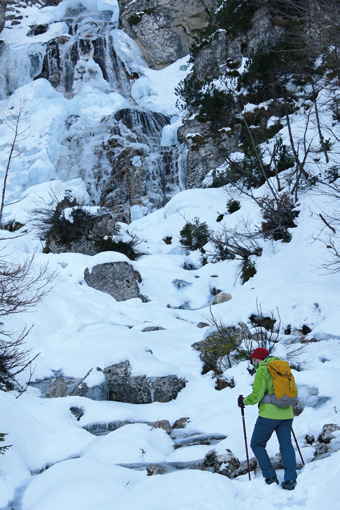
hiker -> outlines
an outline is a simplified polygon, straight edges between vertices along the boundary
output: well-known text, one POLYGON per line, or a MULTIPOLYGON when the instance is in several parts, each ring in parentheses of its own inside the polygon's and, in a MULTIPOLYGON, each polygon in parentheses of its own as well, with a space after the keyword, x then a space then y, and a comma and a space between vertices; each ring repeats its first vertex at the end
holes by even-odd
MULTIPOLYGON (((271 400, 270 394, 275 400, 273 378, 268 368, 269 363, 275 360, 285 363, 289 366, 287 362, 282 362, 280 358, 271 356, 268 350, 264 348, 256 348, 253 352, 251 356, 252 363, 256 370, 255 379, 253 385, 253 391, 245 399, 241 394, 238 398, 238 405, 242 408, 247 405, 252 405, 259 404, 259 416, 255 425, 250 445, 262 471, 264 477, 267 484, 279 483, 277 477, 266 450, 266 445, 275 430, 279 442, 282 461, 284 469, 284 481, 282 484, 282 489, 291 490, 295 489, 297 476, 296 469, 296 461, 294 448, 292 444, 291 437, 293 417, 293 410, 292 405, 285 407, 279 407, 273 403, 269 403, 271 400)), ((297 394, 296 386, 294 381, 294 386, 297 394)))

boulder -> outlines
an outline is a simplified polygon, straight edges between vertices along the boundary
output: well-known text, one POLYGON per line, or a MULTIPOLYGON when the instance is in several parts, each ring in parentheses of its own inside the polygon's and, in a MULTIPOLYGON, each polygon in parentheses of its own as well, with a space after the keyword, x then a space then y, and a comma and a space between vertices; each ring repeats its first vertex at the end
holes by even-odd
POLYGON ((226 454, 218 455, 216 456, 214 464, 214 472, 222 475, 231 478, 234 471, 240 467, 240 462, 233 454, 228 448, 226 454))
POLYGON ((120 261, 101 264, 94 266, 91 271, 87 267, 84 273, 85 282, 90 286, 102 292, 108 293, 118 301, 124 301, 133 298, 141 297, 138 284, 141 282, 141 276, 128 262, 120 261))
POLYGON ((175 375, 156 377, 148 377, 144 375, 136 376, 131 376, 130 364, 127 360, 124 364, 120 363, 118 369, 114 365, 104 369, 104 373, 109 389, 109 400, 137 404, 143 404, 155 402, 168 402, 176 398, 179 392, 184 388, 186 384, 185 380, 179 378, 175 375))
POLYGON ((318 438, 318 442, 325 444, 329 444, 334 437, 333 433, 340 430, 340 426, 336 424, 328 424, 324 425, 321 433, 318 438))
POLYGON ((215 297, 212 304, 214 305, 216 304, 220 304, 228 301, 232 299, 232 298, 231 294, 223 292, 219 292, 215 297))

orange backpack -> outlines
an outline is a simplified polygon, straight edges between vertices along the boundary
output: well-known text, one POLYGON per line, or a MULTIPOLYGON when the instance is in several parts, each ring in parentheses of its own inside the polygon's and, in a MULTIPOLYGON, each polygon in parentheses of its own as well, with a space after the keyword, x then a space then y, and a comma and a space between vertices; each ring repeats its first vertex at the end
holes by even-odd
POLYGON ((296 405, 298 401, 298 392, 293 374, 292 373, 288 362, 280 360, 273 360, 266 366, 273 379, 274 393, 265 395, 261 402, 274 404, 278 407, 288 407, 292 405, 296 405))

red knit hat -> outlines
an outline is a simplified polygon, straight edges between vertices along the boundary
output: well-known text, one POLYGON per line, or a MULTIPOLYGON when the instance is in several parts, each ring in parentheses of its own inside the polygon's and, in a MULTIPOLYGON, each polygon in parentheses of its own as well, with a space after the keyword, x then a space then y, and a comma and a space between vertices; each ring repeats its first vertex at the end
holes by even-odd
POLYGON ((268 357, 270 353, 269 352, 267 349, 263 348, 259 347, 261 348, 256 348, 251 355, 251 359, 258 359, 263 361, 264 359, 268 357))

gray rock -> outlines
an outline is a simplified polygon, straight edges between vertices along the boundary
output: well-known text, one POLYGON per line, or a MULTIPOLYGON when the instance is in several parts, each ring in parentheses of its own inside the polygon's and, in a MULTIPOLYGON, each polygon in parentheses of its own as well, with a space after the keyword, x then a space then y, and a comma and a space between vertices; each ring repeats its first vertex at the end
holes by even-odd
POLYGON ((165 474, 168 470, 166 467, 166 466, 158 464, 150 464, 146 467, 147 475, 150 476, 162 474, 165 474))
POLYGON ((327 454, 331 451, 329 445, 327 444, 317 444, 315 447, 315 449, 314 456, 312 460, 318 459, 318 458, 327 454))
POLYGON ((135 39, 141 50, 143 57, 152 68, 157 69, 163 68, 189 53, 189 49, 199 31, 207 27, 210 20, 212 11, 218 6, 220 0, 137 0, 133 2, 122 0, 120 4, 120 20, 123 28, 129 36, 135 39))
POLYGON ((128 360, 121 362, 105 368, 103 372, 107 380, 109 380, 112 378, 117 376, 122 377, 127 377, 131 376, 131 368, 130 364, 128 360))
POLYGON ((215 387, 216 390, 220 391, 228 387, 229 388, 234 388, 235 386, 235 382, 233 377, 229 378, 217 377, 215 387))
POLYGON ((148 326, 144 328, 140 331, 145 332, 150 332, 163 330, 167 329, 161 326, 148 326))
POLYGON ((48 386, 46 392, 44 396, 47 398, 58 398, 68 396, 70 395, 85 396, 89 388, 81 379, 77 379, 66 377, 56 377, 48 386))
POLYGON ((318 442, 325 444, 329 444, 334 437, 333 433, 340 430, 340 426, 336 424, 328 424, 324 425, 321 433, 318 438, 318 442))
POLYGON ((66 382, 63 377, 59 377, 57 378, 51 382, 46 392, 46 398, 56 398, 63 397, 65 396, 67 392, 68 386, 66 382))
POLYGON ((225 72, 227 67, 226 63, 227 61, 227 36, 225 30, 220 30, 214 34, 209 43, 201 48, 196 55, 194 67, 197 78, 202 82, 211 76, 212 70, 218 75, 225 72))
POLYGON ((165 430, 166 433, 169 434, 171 433, 171 429, 170 422, 167 420, 157 420, 159 421, 147 423, 153 428, 160 428, 164 430, 165 430))
POLYGON ((127 366, 120 363, 118 369, 116 365, 104 369, 104 373, 109 389, 109 400, 138 404, 142 404, 156 402, 168 402, 176 398, 179 392, 184 388, 186 384, 185 380, 179 378, 175 375, 148 378, 144 375, 138 376, 131 376, 129 364, 127 366), (120 370, 122 375, 118 375, 120 370))
POLYGON ((252 19, 251 26, 252 27, 248 32, 246 40, 247 44, 245 54, 245 56, 249 56, 252 52, 257 50, 260 46, 266 46, 270 47, 275 45, 278 41, 284 30, 282 27, 274 24, 267 8, 263 7, 256 11, 252 19))
POLYGON ((188 417, 183 417, 175 421, 172 427, 174 429, 181 429, 185 428, 190 421, 190 418, 188 417))
POLYGON ((90 273, 89 269, 85 269, 84 276, 85 282, 90 286, 102 292, 108 293, 118 301, 124 301, 133 298, 141 297, 139 289, 138 282, 141 282, 141 277, 139 273, 133 269, 132 265, 124 261, 122 262, 115 262, 100 264, 93 267, 90 273))
POLYGON ((197 325, 197 326, 199 329, 203 329, 210 326, 208 325, 210 324, 203 322, 199 322, 197 325))
POLYGON ((230 301, 232 298, 231 294, 223 292, 220 292, 220 293, 216 295, 214 299, 212 304, 215 305, 215 304, 219 304, 230 301))
POLYGON ((151 394, 153 394, 153 398, 152 401, 167 402, 176 398, 178 394, 186 385, 185 380, 179 378, 175 375, 170 375, 162 377, 151 378, 151 394))
POLYGON ((76 418, 78 422, 84 414, 84 410, 81 408, 74 406, 70 408, 70 411, 76 418))
MULTIPOLYGON (((236 469, 232 474, 232 478, 236 478, 240 476, 244 475, 248 473, 248 466, 247 461, 243 461, 242 463, 241 461, 239 468, 236 469)), ((249 467, 250 471, 256 471, 259 467, 259 466, 255 457, 253 457, 249 459, 249 467)))
POLYGON ((182 126, 178 129, 178 140, 185 145, 187 149, 186 168, 186 187, 191 188, 202 187, 202 183, 206 177, 208 173, 225 164, 225 155, 235 151, 239 143, 239 136, 241 132, 241 124, 235 123, 235 117, 232 131, 219 130, 213 129, 211 122, 203 122, 191 115, 184 119, 182 126))
POLYGON ((178 279, 176 279, 172 281, 172 283, 177 289, 181 289, 192 285, 192 283, 184 280, 178 279))
POLYGON ((215 460, 214 465, 214 472, 222 475, 231 478, 234 471, 240 467, 240 461, 232 454, 231 450, 227 450, 227 453, 222 455, 218 455, 215 460))

